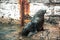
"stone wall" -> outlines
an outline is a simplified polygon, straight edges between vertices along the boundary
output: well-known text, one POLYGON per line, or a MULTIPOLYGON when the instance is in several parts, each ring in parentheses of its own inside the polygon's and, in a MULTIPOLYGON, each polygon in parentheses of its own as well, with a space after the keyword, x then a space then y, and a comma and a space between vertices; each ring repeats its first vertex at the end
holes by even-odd
MULTIPOLYGON (((13 18, 14 19, 18 19, 19 21, 20 13, 20 4, 18 2, 20 1, 14 0, 1 0, 0 3, 0 17, 4 16, 4 18, 8 18, 9 19, 13 18)), ((60 15, 60 4, 53 4, 49 2, 49 0, 44 1, 46 0, 29 0, 30 2, 30 14, 29 12, 30 16, 33 16, 40 8, 45 9, 46 7, 47 11, 46 15, 52 15, 52 14, 56 15, 60 15), (35 3, 34 4, 34 2, 35 2, 35 3)), ((52 1, 53 0, 51 0, 51 1, 52 1)), ((58 1, 59 1, 60 0, 58 0, 58 1)))
POLYGON ((43 0, 30 0, 28 1, 32 3, 32 2, 36 3, 34 2, 41 3, 41 2, 44 3, 51 3, 49 2, 56 3, 60 3, 60 0, 45 0, 47 1, 43 0))
POLYGON ((16 1, 14 0, 9 0, 5 1, 7 0, 3 0, 1 1, 0 2, 1 2, 0 5, 0 17, 3 16, 5 17, 3 18, 8 18, 6 17, 10 18, 19 19, 20 14, 19 16, 20 11, 18 10, 20 10, 19 7, 19 2, 18 4, 17 0, 16 1))

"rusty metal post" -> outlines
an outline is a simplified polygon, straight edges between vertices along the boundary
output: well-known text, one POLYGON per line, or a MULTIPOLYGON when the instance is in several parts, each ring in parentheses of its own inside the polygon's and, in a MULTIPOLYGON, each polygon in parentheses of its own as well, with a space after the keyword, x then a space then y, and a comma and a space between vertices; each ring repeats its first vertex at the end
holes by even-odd
POLYGON ((20 0, 20 14, 21 18, 20 16, 21 20, 20 23, 21 21, 21 26, 24 26, 24 0, 20 0))
POLYGON ((20 0, 20 14, 21 18, 20 16, 21 20, 21 26, 24 26, 24 20, 25 14, 29 14, 30 6, 28 0, 20 0))

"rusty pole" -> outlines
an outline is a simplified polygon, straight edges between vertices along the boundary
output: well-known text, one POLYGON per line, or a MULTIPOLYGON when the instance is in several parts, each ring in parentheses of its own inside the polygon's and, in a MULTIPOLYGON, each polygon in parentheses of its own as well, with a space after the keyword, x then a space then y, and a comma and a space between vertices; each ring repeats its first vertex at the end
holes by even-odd
POLYGON ((21 20, 21 26, 24 26, 24 20, 25 14, 28 14, 30 9, 30 6, 28 0, 20 0, 20 8, 21 20))
POLYGON ((20 23, 21 21, 21 26, 24 26, 24 0, 20 0, 20 14, 21 18, 20 16, 21 20, 20 23))

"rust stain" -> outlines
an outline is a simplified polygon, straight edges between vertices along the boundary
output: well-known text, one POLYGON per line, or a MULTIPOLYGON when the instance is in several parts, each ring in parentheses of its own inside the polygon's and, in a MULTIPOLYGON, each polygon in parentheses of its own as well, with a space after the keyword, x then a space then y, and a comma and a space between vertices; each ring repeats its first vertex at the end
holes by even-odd
POLYGON ((30 9, 30 5, 28 1, 29 0, 19 0, 20 8, 20 14, 21 24, 24 25, 24 17, 25 15, 29 15, 30 9))
MULTIPOLYGON (((28 14, 29 15, 29 12, 30 12, 30 3, 28 2, 28 0, 19 0, 20 1, 19 4, 20 4, 20 10, 22 8, 22 3, 24 5, 24 13, 26 15, 28 14), (22 2, 23 2, 23 3, 22 2)), ((20 12, 21 12, 21 11, 20 12)))
POLYGON ((20 0, 19 4, 20 2, 20 9, 23 7, 21 6, 22 4, 23 1, 24 8, 24 12, 25 16, 27 14, 29 14, 30 10, 30 2, 29 4, 28 0, 20 0))
POLYGON ((20 0, 20 17, 21 15, 20 20, 21 26, 24 26, 24 0, 20 0))
POLYGON ((30 5, 28 1, 29 0, 25 0, 24 9, 25 7, 24 11, 25 9, 25 15, 29 14, 27 15, 29 15, 30 9, 30 5))

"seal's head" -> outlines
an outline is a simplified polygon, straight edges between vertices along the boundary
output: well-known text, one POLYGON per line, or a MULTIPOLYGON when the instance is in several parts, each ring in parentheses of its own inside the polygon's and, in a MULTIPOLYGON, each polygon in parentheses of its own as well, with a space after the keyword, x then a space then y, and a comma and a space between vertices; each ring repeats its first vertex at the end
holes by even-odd
POLYGON ((46 10, 41 10, 41 11, 44 15, 46 12, 46 10))
POLYGON ((43 10, 41 9, 36 13, 41 15, 46 13, 46 10, 43 10))

